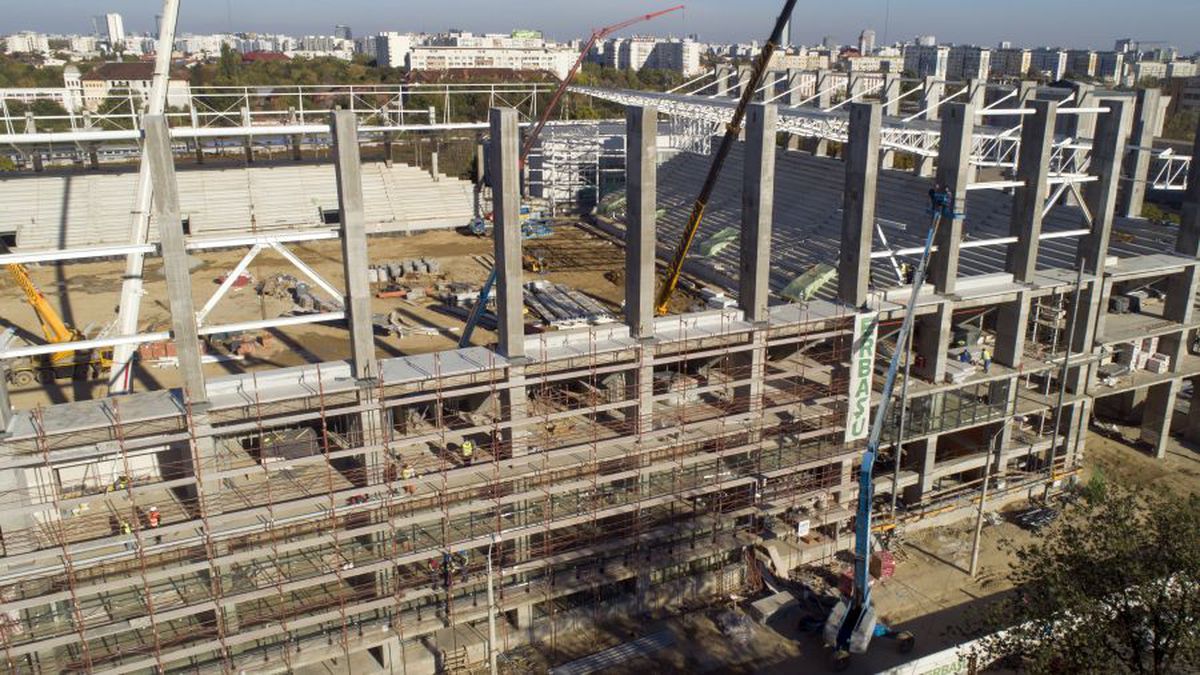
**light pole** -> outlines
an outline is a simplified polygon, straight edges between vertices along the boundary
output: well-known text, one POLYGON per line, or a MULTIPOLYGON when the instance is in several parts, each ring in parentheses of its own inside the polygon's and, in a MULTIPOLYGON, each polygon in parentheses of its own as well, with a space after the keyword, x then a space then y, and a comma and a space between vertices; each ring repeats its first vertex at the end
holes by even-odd
POLYGON ((489 635, 488 647, 490 671, 491 675, 498 675, 496 640, 495 606, 493 582, 492 555, 494 545, 499 542, 498 534, 492 534, 490 540, 487 551, 487 562, 486 566, 487 582, 488 625, 489 635))
POLYGON ((982 487, 980 495, 979 505, 974 534, 969 570, 970 577, 975 579, 978 569, 978 560, 988 487, 993 459, 993 449, 997 444, 998 440, 1006 429, 1008 424, 1008 418, 1002 421, 1000 429, 989 440, 982 487))

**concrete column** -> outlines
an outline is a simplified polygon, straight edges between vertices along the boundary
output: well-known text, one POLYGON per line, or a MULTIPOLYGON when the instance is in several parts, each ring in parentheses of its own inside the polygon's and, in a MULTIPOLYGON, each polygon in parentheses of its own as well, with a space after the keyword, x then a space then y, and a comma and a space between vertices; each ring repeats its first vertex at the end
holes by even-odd
POLYGON ((481 141, 476 144, 476 178, 477 184, 481 189, 486 183, 487 155, 485 151, 485 144, 481 141))
POLYGON ((754 104, 748 108, 742 192, 742 223, 740 237, 740 266, 738 299, 747 320, 754 323, 766 322, 771 268, 771 249, 770 245, 772 229, 777 119, 777 108, 772 104, 754 104))
MULTIPOLYGON (((194 99, 189 97, 189 110, 192 128, 196 129, 200 128, 199 116, 194 103, 194 99)), ((194 145, 195 159, 197 164, 203 164, 205 160, 201 139, 197 138, 193 140, 194 145)))
MULTIPOLYGON (((1160 459, 1165 457, 1176 401, 1182 382, 1174 379, 1148 388, 1144 409, 1140 434, 1141 439, 1153 447, 1155 456, 1160 459)), ((1192 321, 1198 277, 1197 265, 1191 265, 1181 272, 1174 274, 1168 280, 1168 288, 1163 315, 1165 319, 1185 325, 1192 321)), ((1187 345, 1190 331, 1182 330, 1160 337, 1158 352, 1170 358, 1169 368, 1172 373, 1179 372, 1181 360, 1187 352, 1187 345)))
MULTIPOLYGON (((857 72, 851 72, 847 74, 847 98, 853 98, 861 94, 865 88, 863 80, 862 74, 857 72)), ((856 102, 861 99, 855 99, 856 102)))
POLYGON ((657 200, 656 196, 657 170, 657 107, 629 107, 626 111, 627 147, 626 169, 627 209, 625 240, 625 319, 634 338, 651 338, 654 332, 654 303, 657 200))
POLYGON ((519 130, 516 110, 509 108, 492 108, 489 115, 491 133, 489 170, 493 194, 495 260, 497 277, 498 352, 506 358, 521 358, 525 356, 524 339, 522 269, 522 245, 519 214, 520 194, 518 165, 519 149, 519 130))
POLYGON ((933 383, 940 384, 945 378, 947 354, 949 348, 952 323, 952 308, 948 301, 940 304, 934 313, 918 316, 916 320, 917 332, 914 344, 921 363, 913 365, 913 372, 933 383))
MULTIPOLYGON (((1078 140, 1094 138, 1097 121, 1097 117, 1095 113, 1084 113, 1066 118, 1066 134, 1078 140)), ((1090 108, 1096 106, 1095 88, 1092 84, 1076 83, 1071 87, 1076 96, 1071 107, 1090 108)))
POLYGON ((967 104, 973 106, 975 110, 980 110, 986 107, 987 81, 976 79, 968 79, 966 84, 968 88, 967 97, 967 104))
MULTIPOLYGON (((940 116, 939 104, 941 100, 945 84, 940 80, 932 76, 926 76, 924 80, 920 105, 924 112, 921 118, 930 121, 937 121, 940 116)), ((934 173, 934 158, 918 154, 915 159, 914 174, 920 177, 932 177, 934 173)))
MULTIPOLYGON (((251 136, 245 136, 243 140, 243 145, 245 160, 248 163, 254 163, 254 158, 251 136)), ((241 109, 241 116, 242 126, 247 127, 252 127, 252 122, 249 107, 243 106, 241 109)))
POLYGON ((874 103, 850 103, 848 141, 844 154, 846 165, 843 204, 842 242, 840 246, 838 276, 839 300, 853 307, 857 307, 867 300, 870 274, 870 257, 875 219, 875 206, 882 119, 881 105, 874 103))
POLYGON ((736 67, 737 95, 739 98, 744 94, 750 83, 752 73, 752 69, 748 66, 742 65, 736 67))
POLYGON ((202 366, 190 275, 182 225, 177 184, 171 146, 166 119, 161 115, 146 115, 144 119, 146 153, 149 163, 153 193, 153 208, 160 235, 164 274, 167 286, 173 338, 176 344, 184 390, 194 405, 205 405, 208 399, 202 366))
POLYGON ((715 77, 716 81, 714 94, 718 97, 729 97, 731 75, 732 69, 727 66, 715 66, 715 77))
MULTIPOLYGON (((99 170, 98 146, 96 143, 87 143, 85 147, 90 170, 99 170)), ((86 110, 82 112, 84 128, 90 130, 94 128, 94 122, 90 111, 86 110)))
POLYGON ((1020 149, 1016 178, 1025 184, 1014 191, 1013 208, 1010 223, 1010 235, 1018 238, 1017 242, 1009 246, 1006 258, 1006 270, 1012 274, 1017 283, 1031 283, 1036 269, 1044 206, 1049 193, 1048 176, 1058 106, 1056 102, 1036 100, 1026 104, 1037 112, 1023 118, 1020 149))
POLYGON ((1104 274, 1104 260, 1107 254, 1112 225, 1114 218, 1117 193, 1120 183, 1121 163, 1124 156, 1125 140, 1132 107, 1120 100, 1108 100, 1105 105, 1111 110, 1099 119, 1092 148, 1089 172, 1099 179, 1085 184, 1083 194, 1087 207, 1093 218, 1092 232, 1079 239, 1077 261, 1083 261, 1085 273, 1099 277, 1104 274))
POLYGON ((994 360, 998 363, 1013 368, 1020 368, 1023 361, 1023 355, 1030 310, 1031 297, 1029 290, 1020 290, 1015 300, 1001 304, 998 308, 994 360))
POLYGON ((948 104, 942 127, 936 179, 937 184, 952 191, 954 218, 943 220, 939 227, 935 241, 939 250, 932 255, 930 277, 937 292, 948 295, 955 293, 963 220, 960 215, 965 212, 967 188, 970 182, 970 157, 973 141, 975 108, 971 104, 948 104))
MULTIPOLYGON (((833 76, 831 70, 823 69, 817 71, 814 95, 816 97, 812 103, 813 107, 822 110, 828 109, 832 104, 832 96, 833 76)), ((828 153, 828 140, 823 138, 816 138, 811 141, 812 154, 818 157, 826 157, 828 153)))
POLYGON ((357 121, 352 111, 338 110, 331 113, 330 123, 333 131, 334 158, 341 227, 342 250, 347 292, 345 303, 350 327, 353 375, 361 381, 378 377, 378 365, 375 358, 369 282, 367 276, 369 261, 366 239, 360 151, 357 134, 357 121))
POLYGON ((430 153, 430 172, 432 180, 436 182, 440 180, 439 165, 439 154, 436 150, 430 153))
POLYGON ((1162 95, 1158 89, 1143 89, 1138 92, 1132 133, 1130 143, 1135 147, 1130 149, 1125 159, 1126 175, 1130 179, 1120 197, 1119 213, 1127 217, 1140 218, 1144 202, 1151 161, 1151 149, 1153 145, 1155 128, 1161 115, 1162 95))
POLYGON ((8 376, 9 370, 7 364, 0 363, 0 438, 5 437, 13 416, 13 411, 9 397, 8 384, 8 376))
MULTIPOLYGON (((42 153, 35 149, 31 151, 31 158, 33 166, 35 172, 40 172, 44 171, 44 159, 42 153)), ((37 128, 36 121, 32 112, 25 112, 25 118, 26 122, 25 129, 26 133, 37 133, 37 128)))
MULTIPOLYGON (((900 75, 893 73, 886 73, 883 77, 883 85, 879 96, 883 109, 883 115, 893 117, 898 115, 900 103, 899 99, 901 86, 900 75)), ((881 169, 889 169, 893 168, 895 152, 891 150, 885 150, 881 157, 881 169)))
POLYGON ((1037 98, 1037 94, 1038 82, 1030 80, 1021 80, 1018 84, 1018 92, 1016 104, 1011 107, 1026 107, 1026 105, 1037 98))
MULTIPOLYGON (((294 134, 289 137, 289 141, 291 149, 292 157, 293 161, 301 161, 303 157, 302 152, 301 136, 298 134, 294 134)), ((290 124, 299 124, 299 119, 295 107, 289 107, 288 114, 290 124)))
POLYGON ((806 98, 802 90, 802 83, 806 72, 798 69, 787 69, 786 91, 788 92, 782 99, 784 105, 791 106, 797 105, 806 98))
POLYGON ((937 437, 936 436, 904 444, 904 454, 912 459, 909 463, 910 467, 918 473, 918 480, 917 484, 904 489, 905 500, 911 503, 919 502, 934 486, 933 471, 936 465, 937 437))

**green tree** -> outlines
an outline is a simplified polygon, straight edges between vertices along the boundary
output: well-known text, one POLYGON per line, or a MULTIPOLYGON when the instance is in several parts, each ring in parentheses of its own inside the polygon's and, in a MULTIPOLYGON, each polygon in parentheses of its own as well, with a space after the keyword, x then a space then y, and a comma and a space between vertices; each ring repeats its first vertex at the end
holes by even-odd
POLYGON ((1017 589, 995 605, 982 628, 987 632, 1008 629, 983 640, 985 651, 1022 658, 1022 668, 1033 673, 1182 673, 1200 670, 1200 495, 1136 493, 1108 483, 1103 489, 1086 491, 1086 497, 1067 508, 1057 523, 1036 542, 1018 550, 1011 576, 1017 589))
POLYGON ((232 82, 236 81, 241 60, 240 55, 227 44, 222 42, 221 51, 218 63, 218 70, 221 77, 232 82))
POLYGON ((1200 111, 1193 110, 1187 111, 1181 110, 1167 117, 1164 124, 1163 137, 1171 139, 1189 141, 1193 140, 1200 124, 1200 111))

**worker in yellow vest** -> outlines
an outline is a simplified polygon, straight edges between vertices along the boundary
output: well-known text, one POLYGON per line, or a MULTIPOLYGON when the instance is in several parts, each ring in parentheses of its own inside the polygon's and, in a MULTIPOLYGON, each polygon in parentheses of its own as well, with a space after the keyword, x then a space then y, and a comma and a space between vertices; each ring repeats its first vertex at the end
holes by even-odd
POLYGON ((474 446, 473 441, 469 440, 464 440, 460 447, 462 459, 464 466, 470 466, 473 460, 474 446))
POLYGON ((416 477, 416 473, 412 466, 407 463, 403 463, 401 470, 401 479, 406 482, 404 489, 406 493, 410 495, 415 493, 415 486, 410 482, 416 477))

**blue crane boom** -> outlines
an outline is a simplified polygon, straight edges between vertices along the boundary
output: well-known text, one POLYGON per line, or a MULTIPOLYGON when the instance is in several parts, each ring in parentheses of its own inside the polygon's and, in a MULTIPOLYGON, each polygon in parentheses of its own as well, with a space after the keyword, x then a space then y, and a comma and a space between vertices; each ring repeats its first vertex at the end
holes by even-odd
POLYGON ((860 469, 859 488, 856 513, 853 588, 851 596, 841 600, 831 613, 824 628, 825 641, 834 648, 835 668, 842 669, 848 667, 850 653, 864 653, 873 637, 889 637, 899 639, 902 650, 912 649, 913 636, 906 632, 891 630, 877 622, 870 600, 869 568, 872 506, 874 494, 873 469, 878 453, 883 427, 887 420, 902 352, 906 349, 915 319, 915 310, 919 294, 924 283, 936 233, 943 219, 959 217, 953 212, 953 196, 946 188, 930 190, 931 206, 931 222, 920 263, 914 274, 910 298, 883 386, 880 403, 869 434, 860 469))

